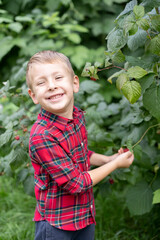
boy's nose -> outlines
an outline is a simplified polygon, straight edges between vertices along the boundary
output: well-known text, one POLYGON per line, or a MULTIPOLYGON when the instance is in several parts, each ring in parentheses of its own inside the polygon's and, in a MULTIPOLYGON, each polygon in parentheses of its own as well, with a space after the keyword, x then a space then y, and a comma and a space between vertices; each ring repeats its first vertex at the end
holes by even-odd
POLYGON ((48 90, 52 90, 56 88, 57 88, 57 86, 56 82, 52 79, 50 80, 48 80, 48 90))

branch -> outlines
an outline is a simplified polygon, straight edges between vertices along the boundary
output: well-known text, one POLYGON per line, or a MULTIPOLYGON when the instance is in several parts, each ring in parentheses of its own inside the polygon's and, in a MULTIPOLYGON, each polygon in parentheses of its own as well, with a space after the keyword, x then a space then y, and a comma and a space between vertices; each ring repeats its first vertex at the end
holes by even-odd
POLYGON ((128 70, 121 67, 113 65, 114 66, 105 67, 107 68, 97 69, 97 73, 99 71, 108 70, 106 69, 116 68, 127 71, 128 70))
POLYGON ((157 127, 155 126, 160 126, 160 123, 153 125, 148 128, 144 133, 140 139, 132 146, 132 149, 141 142, 148 131, 152 128, 157 127))

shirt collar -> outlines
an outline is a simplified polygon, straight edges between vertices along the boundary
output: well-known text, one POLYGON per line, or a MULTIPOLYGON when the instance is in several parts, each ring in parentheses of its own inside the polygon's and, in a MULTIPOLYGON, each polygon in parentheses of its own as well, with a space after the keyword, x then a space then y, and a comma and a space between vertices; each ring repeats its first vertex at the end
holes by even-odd
POLYGON ((69 122, 76 122, 77 118, 80 116, 80 112, 82 112, 82 110, 74 106, 73 111, 73 119, 63 118, 65 117, 59 116, 57 115, 49 112, 42 108, 40 114, 40 118, 42 118, 46 120, 48 123, 48 121, 52 122, 53 125, 54 123, 54 127, 55 126, 59 129, 63 131, 64 131, 66 127, 69 122))

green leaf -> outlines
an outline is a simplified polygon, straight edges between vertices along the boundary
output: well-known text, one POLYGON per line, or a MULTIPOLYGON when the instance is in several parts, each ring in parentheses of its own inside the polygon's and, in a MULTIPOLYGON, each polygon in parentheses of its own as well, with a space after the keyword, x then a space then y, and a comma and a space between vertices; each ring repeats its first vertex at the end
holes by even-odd
POLYGON ((124 95, 129 101, 132 105, 133 104, 140 98, 141 94, 141 88, 140 84, 136 81, 128 81, 124 83, 122 89, 121 89, 124 95))
POLYGON ((130 78, 132 78, 139 79, 143 77, 147 74, 148 74, 148 72, 142 68, 138 66, 134 66, 136 67, 132 67, 128 69, 127 74, 130 78))
POLYGON ((126 73, 121 73, 118 77, 116 81, 116 86, 119 91, 121 90, 125 82, 126 82, 130 79, 129 78, 126 73))
POLYGON ((10 24, 9 23, 8 28, 17 33, 19 33, 22 29, 23 28, 22 24, 18 22, 15 22, 10 24))
POLYGON ((90 76, 89 70, 91 66, 91 63, 87 62, 85 65, 85 66, 81 74, 82 77, 86 77, 90 76))
POLYGON ((68 39, 74 43, 79 44, 81 41, 81 39, 79 35, 75 33, 72 33, 68 35, 68 39))
POLYGON ((142 19, 141 19, 138 21, 137 22, 138 26, 144 30, 145 30, 145 31, 149 29, 150 26, 148 20, 144 18, 142 19))
POLYGON ((157 84, 153 84, 149 87, 151 88, 146 89, 145 93, 143 95, 143 104, 145 108, 149 111, 152 116, 159 120, 160 120, 160 86, 155 85, 157 84))
POLYGON ((23 164, 25 163, 28 158, 28 156, 26 152, 27 151, 25 151, 21 148, 19 148, 15 150, 13 156, 13 157, 10 163, 11 169, 14 170, 18 168, 23 164))
POLYGON ((152 190, 150 186, 149 186, 147 182, 140 182, 134 186, 130 187, 128 191, 127 190, 126 203, 129 210, 132 215, 141 215, 146 213, 150 211, 152 207, 152 190))
POLYGON ((123 63, 125 60, 125 56, 120 49, 118 52, 117 50, 117 52, 113 54, 112 59, 113 63, 119 64, 117 63, 123 63))
POLYGON ((21 22, 32 22, 33 21, 31 17, 26 15, 27 16, 16 16, 15 19, 16 21, 21 22))
POLYGON ((160 56, 160 34, 156 36, 150 41, 149 47, 148 45, 148 50, 152 53, 157 55, 160 56))
POLYGON ((12 19, 5 17, 0 17, 0 24, 3 23, 11 23, 12 21, 12 19))
POLYGON ((156 31, 160 32, 160 15, 150 15, 151 22, 152 26, 156 31))
POLYGON ((126 4, 125 8, 120 14, 117 18, 117 20, 122 16, 126 14, 127 13, 132 11, 135 5, 137 5, 137 0, 134 0, 130 1, 130 2, 126 4))
POLYGON ((87 80, 83 81, 80 85, 81 90, 85 91, 83 92, 91 93, 95 92, 100 88, 100 84, 97 83, 93 81, 89 80, 87 80))
POLYGON ((154 81, 155 74, 151 73, 147 75, 140 79, 139 78, 139 82, 141 86, 142 90, 142 95, 144 93, 147 88, 149 88, 154 81))
POLYGON ((0 135, 0 147, 2 147, 3 146, 11 140, 13 134, 13 130, 11 129, 6 130, 3 134, 0 135))
POLYGON ((33 175, 29 175, 25 180, 23 183, 25 193, 27 193, 29 195, 34 196, 34 176, 33 175))
POLYGON ((107 45, 108 51, 109 51, 113 52, 118 50, 125 46, 127 42, 127 36, 125 36, 123 30, 121 29, 117 29, 115 30, 110 33, 109 34, 107 37, 107 45))
POLYGON ((138 26, 136 22, 135 24, 133 24, 129 31, 129 35, 134 35, 138 30, 138 26))
POLYGON ((0 52, 0 60, 11 50, 14 45, 15 45, 14 40, 12 37, 4 37, 4 38, 0 40, 1 51, 0 52))
POLYGON ((138 6, 137 4, 135 7, 134 5, 133 11, 135 15, 136 19, 141 19, 144 15, 145 14, 144 7, 140 5, 138 6))
POLYGON ((145 42, 146 42, 147 32, 141 29, 138 29, 138 30, 135 34, 128 37, 128 41, 127 44, 130 50, 133 51, 137 50, 139 47, 144 46, 145 42))
POLYGON ((110 76, 107 80, 107 81, 112 83, 112 79, 118 77, 120 74, 126 72, 123 70, 119 70, 121 71, 116 72, 110 76))
POLYGON ((160 189, 159 189, 154 192, 153 203, 154 204, 160 203, 160 189))

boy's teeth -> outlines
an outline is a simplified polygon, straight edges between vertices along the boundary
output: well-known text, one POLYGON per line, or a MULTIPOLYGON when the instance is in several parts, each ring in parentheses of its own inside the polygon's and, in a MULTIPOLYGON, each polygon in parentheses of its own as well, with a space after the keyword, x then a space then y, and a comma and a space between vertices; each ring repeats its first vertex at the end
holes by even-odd
POLYGON ((51 99, 55 99, 63 95, 64 94, 59 94, 57 95, 50 98, 51 99))

